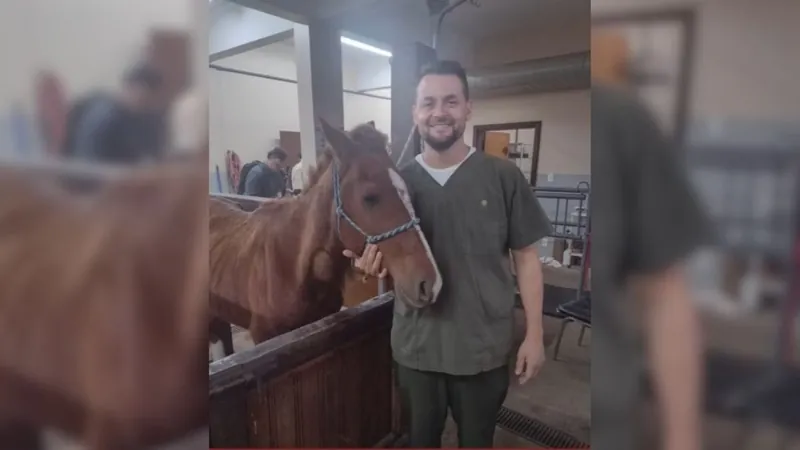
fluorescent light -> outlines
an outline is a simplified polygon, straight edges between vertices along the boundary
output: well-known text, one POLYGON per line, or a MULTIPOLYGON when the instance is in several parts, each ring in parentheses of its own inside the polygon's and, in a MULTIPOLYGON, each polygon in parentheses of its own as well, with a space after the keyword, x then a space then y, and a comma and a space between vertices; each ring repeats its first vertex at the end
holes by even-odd
POLYGON ((341 38, 341 43, 347 45, 357 48, 383 56, 387 57, 391 57, 392 53, 374 46, 357 41, 343 36, 341 38))

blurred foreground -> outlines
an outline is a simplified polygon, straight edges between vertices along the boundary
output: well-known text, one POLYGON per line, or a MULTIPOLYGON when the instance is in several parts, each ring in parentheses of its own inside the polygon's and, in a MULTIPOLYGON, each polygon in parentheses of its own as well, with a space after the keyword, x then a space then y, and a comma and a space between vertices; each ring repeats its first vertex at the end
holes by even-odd
POLYGON ((205 204, 207 193, 207 114, 202 71, 191 65, 205 62, 206 49, 203 22, 207 4, 198 2, 136 2, 81 0, 63 3, 34 0, 0 5, 0 24, 6 32, 0 54, 10 68, 0 84, 0 302, 0 322, 5 333, 0 342, 0 448, 65 448, 116 449, 167 445, 172 449, 207 448, 207 376, 205 371, 206 309, 204 291, 207 263, 205 204))
MULTIPOLYGON (((699 311, 704 337, 706 449, 771 449, 800 448, 800 381, 797 278, 800 192, 797 182, 800 174, 800 95, 795 83, 800 77, 800 64, 790 43, 800 41, 800 3, 784 0, 770 0, 766 2, 697 0, 677 4, 667 1, 638 2, 619 0, 594 0, 593 5, 593 75, 603 70, 617 74, 606 81, 633 89, 675 143, 672 150, 683 163, 686 176, 712 228, 712 244, 696 251, 686 265, 693 301, 699 311)), ((667 435, 653 399, 653 383, 641 399, 647 406, 643 415, 645 434, 641 448, 651 448, 667 435)), ((623 389, 611 379, 592 376, 593 391, 623 389)), ((594 207, 595 234, 598 240, 605 223, 603 208, 594 207)), ((595 350, 591 365, 609 364, 610 354, 595 350)), ((670 221, 678 228, 687 217, 672 214, 670 221)), ((676 322, 674 328, 675 342, 687 328, 676 322)), ((604 176, 594 171, 598 154, 593 147, 593 179, 604 176)), ((598 133, 597 117, 593 117, 593 137, 598 133)), ((675 185, 661 185, 665 192, 675 189, 675 185)), ((648 236, 655 248, 659 236, 648 236)), ((646 322, 637 325, 648 335, 646 322)), ((656 210, 671 205, 648 205, 656 210)), ((636 251, 651 252, 647 246, 636 251)), ((651 381, 659 376, 651 371, 651 381)))

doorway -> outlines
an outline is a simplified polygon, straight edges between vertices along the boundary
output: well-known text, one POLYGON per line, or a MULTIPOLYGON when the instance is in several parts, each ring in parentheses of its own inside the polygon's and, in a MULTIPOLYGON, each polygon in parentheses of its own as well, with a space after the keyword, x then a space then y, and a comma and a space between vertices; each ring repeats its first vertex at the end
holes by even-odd
POLYGON ((475 125, 473 129, 473 146, 479 150, 497 157, 510 159, 520 169, 531 186, 535 186, 538 173, 538 166, 542 124, 540 120, 530 122, 522 122, 480 125, 475 125))

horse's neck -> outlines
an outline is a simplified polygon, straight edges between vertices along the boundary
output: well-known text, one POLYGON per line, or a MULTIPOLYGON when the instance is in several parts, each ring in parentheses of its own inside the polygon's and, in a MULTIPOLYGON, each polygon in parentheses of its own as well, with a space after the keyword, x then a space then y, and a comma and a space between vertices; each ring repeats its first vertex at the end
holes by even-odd
POLYGON ((331 282, 338 284, 344 284, 344 275, 349 262, 343 254, 344 247, 339 237, 338 226, 333 205, 334 201, 331 168, 327 167, 320 180, 300 199, 308 202, 304 208, 300 208, 306 215, 303 220, 309 225, 306 229, 310 235, 301 237, 302 253, 312 258, 319 252, 323 252, 329 256, 333 278, 331 282))
POLYGON ((307 207, 303 208, 306 215, 306 219, 313 224, 312 230, 315 235, 314 244, 320 248, 327 250, 334 250, 341 245, 338 235, 333 204, 334 201, 332 181, 329 173, 326 173, 318 183, 306 194, 308 203, 307 207))

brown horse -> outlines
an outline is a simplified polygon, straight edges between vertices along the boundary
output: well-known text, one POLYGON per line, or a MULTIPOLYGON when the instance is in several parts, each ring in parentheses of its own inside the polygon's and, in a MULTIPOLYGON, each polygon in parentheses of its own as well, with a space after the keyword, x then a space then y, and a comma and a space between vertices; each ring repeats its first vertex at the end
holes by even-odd
POLYGON ((400 298, 414 307, 422 307, 435 301, 441 286, 441 277, 428 245, 419 227, 404 184, 386 150, 387 137, 370 125, 361 125, 347 134, 321 121, 329 146, 318 160, 316 170, 310 175, 308 188, 302 195, 292 198, 266 201, 253 212, 247 213, 225 200, 210 199, 210 274, 211 314, 227 322, 249 328, 254 342, 258 343, 339 311, 342 306, 342 290, 349 261, 342 253, 345 248, 360 254, 368 242, 377 244, 384 257, 383 263, 394 280, 394 288, 400 298))
POLYGON ((90 449, 132 449, 164 443, 203 427, 207 420, 207 365, 205 343, 207 322, 207 178, 205 154, 193 162, 115 172, 110 176, 84 175, 78 184, 60 168, 0 169, 0 270, 0 447, 20 449, 38 448, 38 430, 51 427, 78 438, 90 449))

